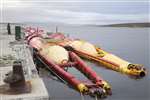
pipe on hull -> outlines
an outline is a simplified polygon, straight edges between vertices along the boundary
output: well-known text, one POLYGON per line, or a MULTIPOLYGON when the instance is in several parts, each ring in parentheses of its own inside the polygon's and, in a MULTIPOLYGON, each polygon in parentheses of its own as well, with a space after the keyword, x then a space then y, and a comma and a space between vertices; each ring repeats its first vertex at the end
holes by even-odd
POLYGON ((35 49, 37 50, 37 54, 44 63, 46 63, 47 66, 48 64, 49 69, 53 71, 54 72, 66 82, 71 86, 80 92, 84 94, 93 95, 102 98, 100 97, 105 97, 111 93, 110 91, 111 91, 110 87, 107 82, 106 82, 101 78, 90 68, 74 53, 70 51, 69 53, 69 57, 70 61, 66 63, 68 63, 67 65, 65 62, 64 66, 62 63, 61 66, 53 61, 49 56, 47 56, 44 51, 43 53, 43 49, 45 49, 49 47, 51 45, 49 45, 41 38, 35 35, 30 35, 32 36, 28 36, 27 40, 29 45, 35 49), (91 80, 92 84, 87 84, 83 82, 80 81, 70 73, 65 70, 64 71, 64 67, 68 67, 69 64, 73 64, 75 68, 76 68, 81 72, 85 74, 85 76, 91 80), (90 76, 90 77, 86 75, 89 74, 90 76), (108 86, 109 88, 109 93, 108 90, 108 86), (92 80, 93 79, 95 80, 92 80))
POLYGON ((96 72, 94 71, 81 60, 74 52, 70 52, 71 58, 73 61, 78 62, 77 66, 74 67, 77 69, 82 73, 87 76, 88 79, 92 80, 92 82, 93 82, 106 90, 107 94, 111 95, 111 90, 110 85, 99 76, 98 76, 96 72))
MULTIPOLYGON (((144 77, 147 73, 145 67, 144 69, 143 65, 137 64, 133 64, 118 57, 114 55, 109 53, 102 49, 96 46, 94 46, 95 49, 97 53, 96 55, 94 54, 89 53, 85 52, 80 49, 77 49, 75 45, 74 47, 72 44, 74 41, 78 41, 79 44, 80 45, 84 42, 86 41, 77 40, 75 39, 71 39, 67 37, 65 39, 64 36, 62 40, 62 38, 58 38, 63 41, 59 42, 61 41, 57 42, 48 42, 50 43, 54 43, 58 45, 63 46, 63 47, 68 46, 72 47, 73 52, 75 52, 78 56, 83 57, 87 59, 92 60, 99 63, 100 64, 107 68, 121 73, 126 74, 132 77, 136 78, 140 78, 144 77), (79 42, 83 42, 81 44, 79 42)), ((58 34, 50 38, 55 39, 59 39, 55 37, 61 37, 58 35, 64 35, 62 34, 55 33, 53 34, 58 34)))
POLYGON ((141 65, 137 64, 133 64, 118 57, 103 50, 99 48, 100 52, 104 52, 106 53, 102 55, 104 56, 95 56, 87 54, 81 51, 76 50, 75 52, 80 56, 85 58, 91 60, 95 61, 107 68, 121 73, 124 74, 128 75, 135 78, 143 78, 146 74, 147 73, 145 68, 141 65))

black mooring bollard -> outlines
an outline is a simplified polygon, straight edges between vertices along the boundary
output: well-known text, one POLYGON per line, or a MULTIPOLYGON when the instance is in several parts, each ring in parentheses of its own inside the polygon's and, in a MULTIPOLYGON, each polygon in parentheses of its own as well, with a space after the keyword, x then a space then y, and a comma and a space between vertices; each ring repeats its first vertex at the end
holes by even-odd
POLYGON ((10 23, 8 23, 7 26, 8 35, 11 35, 11 30, 10 23))
POLYGON ((15 38, 16 40, 20 40, 21 38, 21 27, 19 26, 15 26, 15 38))
POLYGON ((9 84, 11 88, 22 87, 25 85, 25 79, 24 75, 21 61, 14 61, 13 66, 13 71, 10 73, 6 75, 8 76, 4 79, 4 83, 5 82, 9 84))
POLYGON ((25 78, 23 70, 22 62, 19 60, 18 61, 14 61, 13 66, 13 70, 7 74, 6 75, 6 76, 4 80, 5 83, 9 85, 3 85, 3 91, 0 92, 1 94, 1 92, 5 94, 15 94, 30 93, 31 91, 31 86, 30 82, 25 81, 25 78))

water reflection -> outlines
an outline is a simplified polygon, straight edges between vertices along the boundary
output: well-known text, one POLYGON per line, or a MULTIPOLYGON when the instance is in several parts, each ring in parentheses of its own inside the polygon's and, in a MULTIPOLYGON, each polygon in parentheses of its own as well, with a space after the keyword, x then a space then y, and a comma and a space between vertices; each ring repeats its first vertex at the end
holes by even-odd
MULTIPOLYGON (((149 29, 147 28, 123 28, 95 27, 87 27, 79 26, 81 27, 61 26, 63 27, 59 27, 59 31, 69 35, 71 37, 76 38, 80 38, 88 41, 99 46, 100 46, 105 49, 105 50, 117 55, 124 59, 134 63, 139 63, 144 65, 147 69, 148 70, 150 70, 149 53, 150 53, 149 49, 150 43, 149 39, 150 39, 149 35, 150 37, 149 29)), ((112 88, 113 95, 111 96, 106 99, 113 100, 149 100, 150 98, 149 93, 150 95, 150 88, 149 83, 150 85, 150 78, 148 74, 145 78, 144 78, 140 80, 134 80, 125 75, 121 75, 120 73, 117 73, 106 69, 91 62, 86 61, 88 65, 92 67, 95 71, 111 84, 112 88)), ((43 79, 49 92, 49 94, 52 100, 81 100, 81 98, 79 93, 73 90, 68 88, 67 86, 62 83, 55 81, 54 81, 47 77, 44 77, 43 79)), ((84 78, 80 73, 72 69, 69 69, 70 73, 71 72, 79 78, 82 79, 84 78)), ((46 26, 44 28, 50 31, 52 31, 56 28, 54 26, 50 27, 46 26)), ((94 97, 93 99, 86 95, 85 100, 94 100, 94 97)))

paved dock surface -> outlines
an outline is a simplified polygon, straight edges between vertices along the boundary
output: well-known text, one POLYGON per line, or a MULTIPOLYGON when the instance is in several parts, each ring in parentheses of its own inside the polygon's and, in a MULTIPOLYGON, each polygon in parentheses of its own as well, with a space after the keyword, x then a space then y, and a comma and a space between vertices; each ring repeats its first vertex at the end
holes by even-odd
POLYGON ((26 80, 31 82, 31 93, 28 93, 16 95, 0 94, 0 100, 49 100, 49 96, 47 90, 43 81, 42 78, 40 78, 38 74, 35 66, 33 62, 31 54, 30 49, 23 40, 19 42, 15 41, 15 39, 14 35, 9 35, 0 33, 0 55, 1 59, 0 66, 0 85, 6 84, 3 81, 5 77, 5 74, 12 70, 12 65, 13 61, 18 60, 16 59, 21 59, 23 63, 23 67, 24 73, 26 80), (12 58, 13 56, 13 60, 12 58))
MULTIPOLYGON (((31 93, 27 93, 16 95, 0 94, 0 100, 48 100, 48 96, 47 91, 44 84, 42 79, 38 77, 34 78, 33 78, 29 80, 31 84, 31 93)), ((3 85, 4 84, 2 80, 4 79, 5 75, 5 74, 9 73, 7 72, 12 70, 11 68, 13 67, 9 66, 7 67, 0 67, 0 72, 1 76, 0 81, 0 85, 3 85)))

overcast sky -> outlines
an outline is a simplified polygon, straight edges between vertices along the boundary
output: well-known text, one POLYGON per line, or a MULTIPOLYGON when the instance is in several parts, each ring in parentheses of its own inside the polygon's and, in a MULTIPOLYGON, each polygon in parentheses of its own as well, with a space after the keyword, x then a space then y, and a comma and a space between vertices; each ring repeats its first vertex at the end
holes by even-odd
POLYGON ((41 22, 58 22, 70 24, 95 24, 99 25, 104 24, 121 23, 136 22, 150 22, 148 19, 150 18, 150 12, 149 14, 150 6, 150 1, 148 0, 1 0, 1 14, 2 14, 1 18, 1 22, 41 22))

